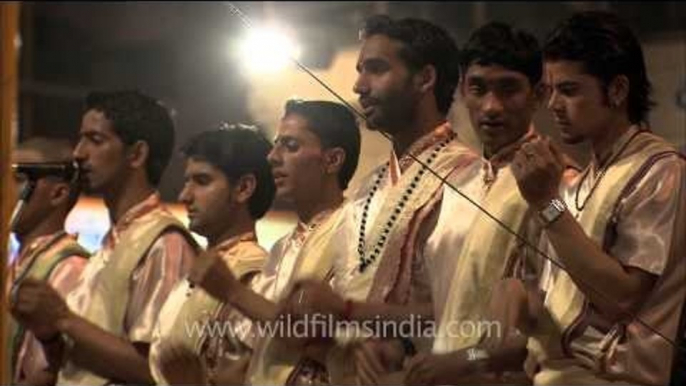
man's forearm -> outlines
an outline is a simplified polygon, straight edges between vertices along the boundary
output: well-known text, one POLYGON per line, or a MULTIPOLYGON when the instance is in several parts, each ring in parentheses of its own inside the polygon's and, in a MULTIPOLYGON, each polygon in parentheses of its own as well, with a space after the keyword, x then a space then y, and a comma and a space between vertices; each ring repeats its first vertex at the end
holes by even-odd
POLYGON ((228 291, 226 296, 223 300, 230 304, 250 319, 256 322, 262 322, 273 321, 277 315, 277 306, 245 285, 238 285, 235 289, 228 291))
POLYGON ((609 314, 615 318, 620 318, 633 309, 640 301, 646 289, 640 279, 630 274, 617 260, 603 252, 600 246, 587 236, 581 227, 569 212, 564 212, 561 217, 546 229, 546 233, 558 256, 566 269, 571 275, 575 283, 598 309, 609 314))
POLYGON ((138 384, 150 384, 154 382, 149 369, 147 353, 137 349, 133 343, 109 333, 99 327, 76 315, 71 315, 59 324, 60 331, 71 339, 74 345, 69 351, 69 357, 74 363, 107 379, 138 384))

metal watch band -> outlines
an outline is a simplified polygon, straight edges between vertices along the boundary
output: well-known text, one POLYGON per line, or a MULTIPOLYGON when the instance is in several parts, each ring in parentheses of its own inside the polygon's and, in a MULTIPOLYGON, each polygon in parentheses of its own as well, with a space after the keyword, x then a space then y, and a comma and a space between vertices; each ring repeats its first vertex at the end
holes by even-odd
POLYGON ((553 198, 548 204, 545 208, 539 211, 539 216, 542 220, 546 226, 550 225, 560 217, 567 209, 566 205, 562 200, 558 198, 553 198))

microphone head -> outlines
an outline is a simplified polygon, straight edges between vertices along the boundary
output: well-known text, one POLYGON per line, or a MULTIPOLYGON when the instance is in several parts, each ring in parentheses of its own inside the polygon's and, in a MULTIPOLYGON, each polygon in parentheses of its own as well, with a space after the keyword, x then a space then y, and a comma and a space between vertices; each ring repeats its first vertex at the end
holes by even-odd
POLYGON ((78 180, 80 173, 80 165, 75 161, 67 161, 69 162, 43 163, 16 163, 12 165, 12 173, 25 175, 28 179, 35 180, 45 177, 51 176, 60 178, 68 182, 72 183, 78 180))

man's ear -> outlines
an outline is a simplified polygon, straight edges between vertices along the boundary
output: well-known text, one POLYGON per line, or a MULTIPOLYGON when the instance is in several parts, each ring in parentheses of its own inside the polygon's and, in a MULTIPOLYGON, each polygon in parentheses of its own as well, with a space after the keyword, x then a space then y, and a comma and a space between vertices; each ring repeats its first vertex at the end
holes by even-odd
POLYGON ((607 90, 608 102, 610 106, 616 108, 623 105, 627 102, 630 89, 630 81, 626 75, 617 75, 613 79, 608 86, 607 90))
POLYGON ((132 168, 136 169, 140 168, 144 168, 148 159, 149 155, 149 147, 147 142, 143 141, 137 141, 129 147, 128 152, 129 164, 132 168))
POLYGON ((426 93, 431 91, 435 87, 437 76, 436 68, 432 65, 426 65, 418 72, 414 76, 415 81, 418 88, 421 92, 426 93))
POLYGON ((254 174, 247 174, 242 176, 237 180, 233 189, 233 196, 236 202, 240 204, 244 204, 248 202, 254 193, 256 189, 257 182, 256 178, 254 174))
POLYGON ((342 168, 346 158, 346 154, 344 150, 338 146, 334 148, 326 149, 323 154, 323 164, 324 170, 326 174, 335 174, 339 173, 342 168))
POLYGON ((60 182, 54 184, 51 188, 49 199, 52 207, 56 207, 61 205, 65 203, 69 199, 70 193, 70 188, 68 184, 64 182, 60 182))

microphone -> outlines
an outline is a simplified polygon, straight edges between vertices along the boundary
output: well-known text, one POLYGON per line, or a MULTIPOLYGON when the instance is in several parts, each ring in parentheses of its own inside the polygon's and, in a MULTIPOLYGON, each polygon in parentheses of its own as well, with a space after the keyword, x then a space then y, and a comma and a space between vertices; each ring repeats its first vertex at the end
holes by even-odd
POLYGON ((52 176, 61 178, 69 182, 76 181, 80 173, 80 165, 75 161, 67 161, 69 162, 21 163, 16 163, 12 165, 12 171, 17 174, 22 174, 31 180, 36 180, 43 177, 52 176))

